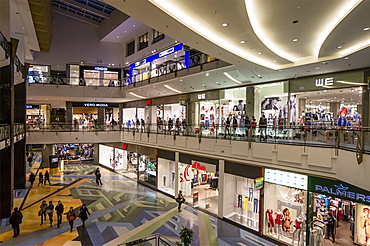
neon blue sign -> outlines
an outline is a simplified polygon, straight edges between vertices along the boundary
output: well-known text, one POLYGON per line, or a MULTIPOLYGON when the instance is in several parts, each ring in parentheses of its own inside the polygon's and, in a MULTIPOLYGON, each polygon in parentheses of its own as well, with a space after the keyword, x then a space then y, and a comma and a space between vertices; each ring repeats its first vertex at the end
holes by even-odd
POLYGON ((340 185, 333 185, 335 188, 318 185, 315 185, 315 191, 319 193, 326 194, 348 198, 353 200, 357 200, 359 202, 369 202, 370 204, 370 197, 360 193, 349 191, 349 187, 346 187, 342 184, 338 184, 340 185))
POLYGON ((106 71, 109 69, 106 67, 94 67, 94 70, 101 71, 106 71))

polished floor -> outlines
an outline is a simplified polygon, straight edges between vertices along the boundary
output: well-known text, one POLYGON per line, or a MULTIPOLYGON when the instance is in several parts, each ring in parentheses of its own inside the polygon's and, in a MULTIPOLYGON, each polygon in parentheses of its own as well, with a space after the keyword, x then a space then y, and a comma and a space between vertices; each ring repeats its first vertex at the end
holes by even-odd
MULTIPOLYGON (((53 245, 120 245, 155 234, 161 234, 172 246, 178 239, 179 233, 183 225, 194 230, 194 237, 191 245, 265 245, 275 245, 268 241, 219 219, 184 205, 182 211, 178 212, 175 200, 140 184, 119 174, 111 172, 102 168, 102 186, 96 185, 93 173, 97 166, 85 165, 70 165, 65 167, 64 173, 58 173, 51 176, 51 184, 37 186, 37 181, 29 190, 18 190, 15 205, 21 207, 24 218, 21 227, 20 237, 14 238, 10 226, 2 222, 0 238, 1 245, 38 245, 42 246, 53 245), (37 214, 42 200, 51 201, 56 205, 57 201, 62 201, 66 210, 71 206, 78 209, 85 202, 91 214, 87 221, 86 230, 83 229, 81 220, 77 219, 74 224, 74 229, 71 233, 65 215, 60 229, 55 224, 57 215, 54 215, 54 224, 50 227, 49 221, 40 226, 40 218, 37 214)), ((37 171, 39 164, 36 160, 31 170, 37 171)), ((39 169, 44 173, 46 169, 39 169)))

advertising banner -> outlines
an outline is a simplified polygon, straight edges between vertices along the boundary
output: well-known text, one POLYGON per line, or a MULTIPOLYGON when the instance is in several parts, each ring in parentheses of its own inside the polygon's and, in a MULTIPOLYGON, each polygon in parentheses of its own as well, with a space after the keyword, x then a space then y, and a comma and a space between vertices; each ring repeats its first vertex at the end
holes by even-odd
POLYGON ((356 204, 356 215, 355 222, 356 224, 355 229, 354 242, 358 245, 370 245, 370 206, 357 203, 356 204))

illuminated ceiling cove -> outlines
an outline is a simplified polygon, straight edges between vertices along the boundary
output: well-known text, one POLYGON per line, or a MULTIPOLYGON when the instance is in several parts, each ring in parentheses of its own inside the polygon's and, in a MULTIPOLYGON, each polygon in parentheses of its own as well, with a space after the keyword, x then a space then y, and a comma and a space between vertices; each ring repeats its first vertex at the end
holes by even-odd
POLYGON ((145 23, 194 47, 220 58, 222 51, 226 51, 235 57, 273 70, 285 69, 319 62, 343 58, 370 46, 370 18, 367 12, 370 7, 370 1, 356 0, 325 0, 317 1, 313 0, 297 1, 283 0, 200 0, 196 1, 180 0, 155 0, 139 1, 129 0, 123 1, 105 0, 110 4, 145 23), (179 24, 186 27, 190 32, 203 39, 193 43, 194 36, 187 36, 183 32, 176 35, 175 31, 179 24), (151 19, 142 15, 152 12, 158 20, 151 19), (213 46, 208 45, 203 40, 210 42, 213 46), (140 11, 134 9, 140 8, 140 11), (150 23, 146 22, 150 19, 150 23))

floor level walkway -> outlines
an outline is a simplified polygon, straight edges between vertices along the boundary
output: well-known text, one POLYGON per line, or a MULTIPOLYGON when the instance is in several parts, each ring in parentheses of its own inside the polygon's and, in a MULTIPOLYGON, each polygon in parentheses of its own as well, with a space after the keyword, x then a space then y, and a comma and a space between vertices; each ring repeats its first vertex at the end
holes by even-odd
MULTIPOLYGON (((65 168, 64 172, 51 176, 51 185, 45 185, 37 186, 38 181, 35 182, 34 187, 29 190, 28 194, 16 201, 17 206, 22 206, 23 219, 20 236, 14 239, 11 229, 0 234, 0 245, 38 245, 42 246, 77 245, 123 245, 128 242, 155 234, 162 234, 171 244, 178 241, 179 233, 183 225, 194 230, 194 239, 191 245, 247 245, 261 245, 265 246, 274 245, 270 242, 221 220, 187 206, 184 206, 182 211, 178 212, 175 200, 131 180, 119 174, 102 169, 102 186, 98 186, 95 182, 93 173, 96 167, 89 165, 70 165, 65 168), (91 214, 87 221, 86 229, 82 229, 82 221, 78 218, 74 224, 75 229, 71 232, 65 215, 63 218, 63 223, 59 229, 56 225, 56 216, 54 212, 53 224, 50 228, 49 220, 41 226, 38 214, 40 205, 43 200, 52 201, 55 206, 59 200, 64 204, 65 213, 70 206, 78 209, 85 202, 91 214)), ((41 170, 44 174, 46 170, 41 170)))

